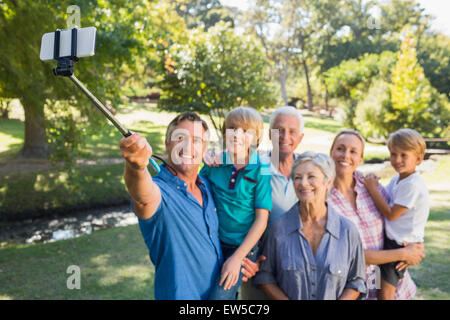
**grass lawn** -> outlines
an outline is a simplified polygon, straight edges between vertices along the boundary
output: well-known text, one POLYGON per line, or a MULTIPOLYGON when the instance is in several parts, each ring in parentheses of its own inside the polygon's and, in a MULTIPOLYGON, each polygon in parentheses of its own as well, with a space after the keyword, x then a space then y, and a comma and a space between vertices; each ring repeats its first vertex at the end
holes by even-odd
POLYGON ((23 122, 17 119, 11 119, 7 120, 3 119, 0 119, 0 163, 5 162, 14 158, 18 153, 22 147, 24 139, 24 126, 23 122))
POLYGON ((153 285, 154 269, 149 260, 148 252, 137 225, 121 227, 98 231, 78 238, 45 244, 19 245, 0 249, 0 299, 153 299, 153 285), (71 290, 67 289, 67 279, 71 274, 66 273, 67 268, 72 265, 80 266, 81 275, 80 279, 81 288, 71 290))
POLYGON ((449 247, 450 241, 450 207, 432 208, 425 233, 426 258, 417 266, 410 268, 410 273, 418 288, 417 299, 441 299, 450 300, 450 251, 449 247))

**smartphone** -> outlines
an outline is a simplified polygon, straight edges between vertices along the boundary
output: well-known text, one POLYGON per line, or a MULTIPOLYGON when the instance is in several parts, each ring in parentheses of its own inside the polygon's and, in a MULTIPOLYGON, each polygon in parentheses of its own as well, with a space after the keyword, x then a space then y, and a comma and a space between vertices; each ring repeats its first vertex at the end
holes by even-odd
MULTIPOLYGON (((87 27, 85 28, 81 28, 77 30, 77 52, 76 56, 80 58, 81 57, 93 56, 95 52, 96 28, 94 27, 87 27)), ((41 44, 40 59, 44 61, 54 60, 54 48, 55 32, 50 32, 52 33, 47 33, 42 36, 41 44)), ((61 30, 60 35, 60 48, 59 57, 71 56, 71 48, 72 32, 70 28, 65 30, 61 30)))

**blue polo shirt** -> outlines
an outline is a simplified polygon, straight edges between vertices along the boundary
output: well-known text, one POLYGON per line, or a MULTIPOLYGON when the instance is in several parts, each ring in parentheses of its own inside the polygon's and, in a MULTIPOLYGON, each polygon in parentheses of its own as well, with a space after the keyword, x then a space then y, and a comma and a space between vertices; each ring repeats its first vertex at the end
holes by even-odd
POLYGON ((271 178, 269 165, 261 163, 260 159, 256 151, 251 156, 247 166, 238 170, 233 165, 228 153, 224 152, 222 165, 218 167, 209 167, 205 164, 199 173, 210 181, 217 209, 219 220, 219 230, 220 240, 226 244, 238 246, 243 242, 255 219, 255 209, 259 208, 263 209, 272 210, 271 185, 271 178))
POLYGON ((172 300, 192 300, 207 299, 217 277, 223 261, 218 232, 218 220, 215 206, 208 181, 198 176, 197 185, 203 194, 203 208, 199 203, 187 190, 187 185, 184 181, 173 175, 162 164, 161 172, 152 179, 159 187, 161 191, 161 202, 154 215, 148 219, 139 219, 139 226, 148 249, 150 258, 155 267, 155 278, 154 283, 155 299, 172 300))

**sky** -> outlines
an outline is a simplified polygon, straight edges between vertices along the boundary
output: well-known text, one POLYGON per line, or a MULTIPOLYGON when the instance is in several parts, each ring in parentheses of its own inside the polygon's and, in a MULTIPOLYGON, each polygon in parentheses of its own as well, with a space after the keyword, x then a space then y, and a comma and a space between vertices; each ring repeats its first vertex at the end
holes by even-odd
POLYGON ((419 0, 419 2, 424 9, 425 7, 425 12, 426 12, 432 15, 436 18, 432 25, 432 28, 442 32, 450 37, 450 21, 449 17, 450 11, 450 0, 419 0))
MULTIPOLYGON (((436 17, 432 24, 432 29, 440 31, 446 35, 450 36, 450 20, 449 16, 450 14, 450 0, 417 0, 420 4, 425 10, 425 12, 436 17)), ((222 4, 229 6, 234 6, 239 8, 244 9, 248 7, 249 1, 243 0, 221 0, 222 4)))

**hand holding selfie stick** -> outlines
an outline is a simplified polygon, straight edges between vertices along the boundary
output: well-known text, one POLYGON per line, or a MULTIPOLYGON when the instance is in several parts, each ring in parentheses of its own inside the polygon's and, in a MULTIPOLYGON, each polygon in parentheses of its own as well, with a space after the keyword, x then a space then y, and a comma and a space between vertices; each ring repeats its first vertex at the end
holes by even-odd
MULTIPOLYGON (((74 76, 74 62, 78 61, 77 52, 77 37, 78 29, 74 27, 71 31, 71 54, 68 56, 60 57, 60 42, 61 30, 55 31, 54 44, 53 59, 58 61, 57 68, 53 68, 53 73, 57 76, 64 76, 69 77, 72 82, 82 91, 122 134, 124 137, 128 137, 132 135, 132 132, 125 128, 103 104, 74 76)), ((150 162, 157 172, 160 172, 160 166, 150 157, 150 162)))

